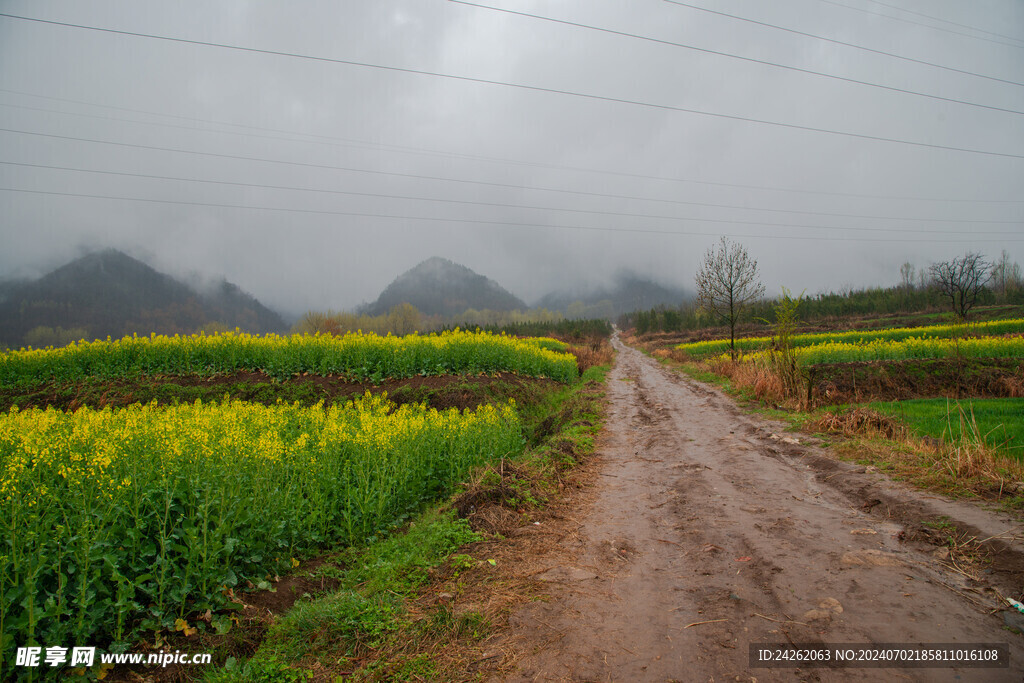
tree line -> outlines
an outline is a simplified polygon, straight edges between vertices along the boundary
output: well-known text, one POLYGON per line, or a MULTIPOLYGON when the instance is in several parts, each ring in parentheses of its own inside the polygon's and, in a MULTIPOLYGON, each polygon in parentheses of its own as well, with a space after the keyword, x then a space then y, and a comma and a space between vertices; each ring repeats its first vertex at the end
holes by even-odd
MULTIPOLYGON (((806 321, 849 316, 880 315, 948 310, 961 319, 968 317, 973 307, 1000 304, 1024 305, 1024 281, 1019 264, 1013 262, 1005 249, 996 260, 990 261, 980 254, 971 252, 959 257, 920 268, 908 262, 900 266, 900 283, 894 286, 856 289, 800 297, 800 317, 806 321)), ((717 247, 708 250, 696 277, 698 295, 696 300, 682 303, 678 308, 662 307, 632 312, 619 318, 620 327, 633 327, 637 333, 694 331, 711 327, 728 326, 734 337, 736 324, 743 321, 762 321, 767 324, 775 324, 777 298, 763 299, 763 288, 757 276, 757 262, 749 256, 743 246, 723 238, 717 247)))
POLYGON ((585 319, 567 317, 560 312, 541 308, 536 309, 503 311, 469 309, 455 316, 425 315, 409 303, 401 303, 391 308, 387 314, 372 315, 332 311, 308 311, 291 329, 291 333, 304 334, 322 333, 340 335, 350 332, 371 332, 382 335, 405 335, 414 332, 426 333, 454 329, 475 329, 521 336, 560 336, 571 340, 607 336, 612 331, 608 320, 597 316, 585 319))

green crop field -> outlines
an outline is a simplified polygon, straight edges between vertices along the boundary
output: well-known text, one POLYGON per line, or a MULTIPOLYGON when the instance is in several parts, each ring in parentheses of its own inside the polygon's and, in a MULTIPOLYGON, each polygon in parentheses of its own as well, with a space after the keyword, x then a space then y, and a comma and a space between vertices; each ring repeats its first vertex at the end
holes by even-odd
POLYGON ((982 337, 965 339, 913 338, 897 341, 892 341, 881 339, 865 343, 852 343, 830 342, 797 348, 795 353, 798 362, 805 366, 820 364, 862 361, 947 358, 959 356, 970 358, 1024 358, 1024 336, 1010 337, 982 337))
POLYGON ((172 629, 176 619, 192 612, 230 607, 230 590, 284 572, 296 558, 329 544, 354 544, 383 531, 424 502, 450 490, 473 466, 521 452, 523 440, 514 406, 483 405, 475 411, 437 411, 415 403, 396 407, 383 396, 368 396, 341 407, 235 403, 133 406, 119 411, 82 409, 72 413, 33 409, 0 415, 0 524, 7 540, 0 561, 0 620, 4 659, 12 662, 14 643, 128 642, 147 630, 172 629))
POLYGON ((74 381, 86 378, 119 378, 160 375, 191 375, 208 376, 245 370, 263 372, 280 379, 304 373, 380 381, 385 378, 503 371, 567 381, 578 377, 575 357, 551 349, 564 350, 564 344, 555 340, 530 341, 502 335, 458 330, 437 335, 381 336, 374 334, 264 336, 230 333, 215 335, 128 337, 115 341, 80 342, 59 349, 21 350, 0 354, 0 383, 10 386, 23 386, 50 380, 74 381))
MULTIPOLYGON (((951 339, 957 337, 988 337, 1024 333, 1024 319, 1011 319, 963 325, 938 325, 922 327, 898 328, 795 335, 791 338, 792 345, 797 348, 828 345, 847 347, 878 345, 874 348, 883 348, 882 342, 892 342, 951 339)), ((726 353, 729 349, 729 340, 704 341, 678 345, 676 349, 681 350, 694 357, 704 357, 726 353)), ((736 340, 736 348, 746 353, 755 352, 768 348, 772 341, 772 337, 751 337, 736 340)), ((870 358, 853 358, 850 360, 862 360, 870 358)), ((843 362, 839 361, 815 361, 820 362, 843 362)))
POLYGON ((906 424, 917 433, 952 442, 960 441, 965 428, 969 437, 975 429, 988 445, 1024 460, 1024 398, 965 399, 960 402, 944 399, 919 399, 889 402, 879 402, 868 404, 872 408, 895 418, 906 424))
MULTIPOLYGON (((78 409, 31 408, 0 413, 0 524, 7 540, 0 556, 0 660, 10 663, 19 644, 85 642, 121 648, 149 633, 172 630, 188 615, 213 610, 212 629, 230 629, 235 589, 268 586, 267 580, 322 549, 364 543, 385 533, 427 503, 447 494, 477 466, 524 452, 524 429, 516 402, 482 403, 475 409, 439 411, 415 402, 396 405, 384 394, 369 395, 333 405, 228 400, 78 409)), ((527 339, 476 332, 455 331, 438 335, 397 337, 366 334, 266 337, 239 334, 135 337, 0 354, 0 380, 8 391, 34 391, 47 382, 64 387, 114 380, 137 384, 185 376, 210 377, 242 371, 263 371, 277 381, 308 373, 371 381, 412 376, 506 372, 567 382, 578 379, 577 362, 564 343, 549 338, 527 339)))

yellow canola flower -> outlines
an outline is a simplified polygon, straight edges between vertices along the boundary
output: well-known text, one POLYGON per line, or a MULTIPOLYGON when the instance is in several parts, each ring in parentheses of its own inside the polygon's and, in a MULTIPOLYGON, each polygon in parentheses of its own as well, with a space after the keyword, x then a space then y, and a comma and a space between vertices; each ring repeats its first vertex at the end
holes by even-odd
POLYGON ((521 339, 504 335, 457 330, 433 335, 382 336, 359 332, 336 336, 326 334, 281 336, 277 335, 258 336, 236 331, 214 335, 127 337, 114 341, 81 341, 62 348, 24 349, 0 354, 0 384, 33 383, 51 378, 71 380, 85 376, 114 377, 143 374, 205 374, 243 370, 261 370, 278 377, 304 373, 349 375, 355 377, 399 377, 424 374, 507 371, 568 381, 577 376, 575 357, 564 352, 566 345, 550 338, 521 339))
MULTIPOLYGON (((790 342, 796 347, 821 346, 828 344, 843 344, 862 345, 877 342, 898 342, 912 339, 945 339, 976 336, 984 337, 1024 333, 1024 319, 1008 319, 965 324, 947 324, 916 327, 891 328, 875 330, 860 330, 793 335, 790 342)), ((684 351, 693 356, 717 355, 728 350, 729 340, 707 340, 677 345, 675 349, 684 351)), ((736 339, 736 348, 744 353, 755 352, 768 347, 774 339, 769 336, 736 339)))
MULTIPOLYGON (((828 342, 794 349, 797 359, 803 365, 865 361, 943 358, 959 355, 966 357, 1024 358, 1024 335, 1005 337, 986 337, 959 339, 913 337, 899 341, 880 339, 858 344, 835 342, 828 342)), ((743 356, 744 361, 756 361, 764 358, 768 352, 759 352, 743 356)))
POLYGON ((384 394, 368 394, 343 405, 304 407, 294 404, 261 405, 236 401, 204 404, 200 402, 166 407, 137 404, 117 411, 83 408, 70 414, 51 409, 15 411, 0 415, 0 501, 19 499, 30 505, 50 496, 114 497, 128 494, 159 482, 168 487, 181 476, 215 478, 260 471, 278 474, 287 471, 298 477, 326 464, 359 456, 375 460, 403 457, 401 451, 418 440, 457 444, 462 440, 480 440, 482 432, 513 432, 518 439, 518 418, 511 403, 499 409, 486 404, 475 411, 438 411, 415 403, 395 407, 384 394))

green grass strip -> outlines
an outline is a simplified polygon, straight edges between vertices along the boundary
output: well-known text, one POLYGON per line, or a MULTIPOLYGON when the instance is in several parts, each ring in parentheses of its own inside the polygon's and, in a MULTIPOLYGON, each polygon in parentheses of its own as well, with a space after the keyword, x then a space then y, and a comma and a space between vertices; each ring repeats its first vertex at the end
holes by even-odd
POLYGON ((1024 398, 969 399, 958 401, 942 398, 870 403, 869 407, 902 421, 918 434, 950 442, 960 442, 964 429, 970 437, 976 425, 977 434, 990 446, 1024 461, 1024 398), (964 412, 965 422, 961 421, 960 408, 964 412))

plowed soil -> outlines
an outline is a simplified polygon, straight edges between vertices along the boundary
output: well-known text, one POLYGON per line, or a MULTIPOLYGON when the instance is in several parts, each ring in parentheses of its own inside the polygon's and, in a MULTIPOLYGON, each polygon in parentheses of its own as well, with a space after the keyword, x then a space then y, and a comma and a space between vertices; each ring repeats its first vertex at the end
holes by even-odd
POLYGON ((20 409, 53 407, 62 410, 74 410, 83 406, 97 408, 126 406, 138 402, 205 399, 219 401, 226 393, 235 399, 272 404, 279 398, 313 403, 322 400, 328 405, 359 397, 368 392, 377 393, 386 392, 394 403, 428 400, 430 406, 438 409, 457 408, 475 408, 489 397, 489 388, 497 388, 501 398, 515 395, 534 386, 548 387, 557 384, 552 380, 498 372, 491 375, 434 375, 386 380, 377 384, 367 381, 353 381, 344 377, 308 375, 293 377, 280 382, 261 372, 244 371, 210 377, 190 376, 142 377, 130 380, 118 379, 91 382, 88 386, 60 385, 51 381, 27 389, 0 387, 0 411, 7 411, 16 403, 20 409))
POLYGON ((1022 625, 998 594, 1019 598, 1024 587, 1024 535, 1019 519, 910 490, 862 467, 832 460, 806 437, 782 432, 783 426, 740 412, 726 396, 666 369, 615 339, 619 357, 609 377, 606 431, 597 453, 595 484, 580 497, 573 515, 544 527, 556 540, 541 558, 530 557, 531 580, 540 583, 548 597, 517 608, 511 618, 511 634, 495 645, 516 660, 509 681, 740 681, 953 680, 1020 681, 1024 672, 1024 637, 1006 627, 1022 625), (754 668, 748 657, 750 643, 1009 643, 1010 669, 903 669, 754 668), (947 539, 952 535, 984 541, 950 549, 933 544, 947 539))
POLYGON ((814 400, 816 405, 945 397, 957 399, 962 397, 981 398, 1014 397, 1024 396, 1024 365, 1017 359, 929 359, 931 360, 878 361, 820 365, 814 368, 814 400))

